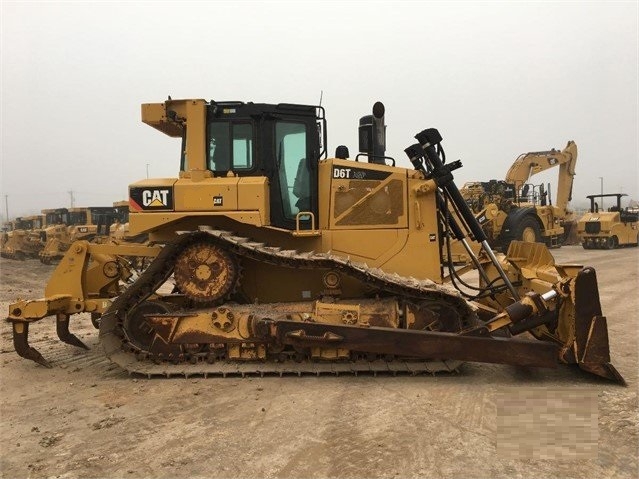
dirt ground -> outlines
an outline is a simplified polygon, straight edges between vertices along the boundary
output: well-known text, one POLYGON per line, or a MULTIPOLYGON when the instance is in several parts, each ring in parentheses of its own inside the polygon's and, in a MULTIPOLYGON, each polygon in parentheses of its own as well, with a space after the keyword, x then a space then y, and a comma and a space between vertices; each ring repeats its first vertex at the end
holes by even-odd
MULTIPOLYGON (((130 377, 103 357, 97 341, 98 335, 85 314, 74 318, 70 328, 93 349, 85 351, 57 342, 53 320, 48 319, 31 327, 31 341, 55 366, 50 370, 18 357, 12 348, 10 325, 3 322, 0 330, 1 432, 0 473, 3 478, 39 477, 126 478, 222 477, 237 478, 411 477, 474 478, 625 478, 638 477, 638 292, 639 248, 610 251, 587 251, 571 246, 552 251, 558 262, 591 265, 597 269, 602 305, 608 320, 612 362, 629 383, 625 388, 590 376, 569 366, 550 371, 481 364, 465 364, 458 374, 431 376, 351 376, 178 379, 144 379, 130 377)), ((5 316, 10 300, 40 297, 53 266, 43 266, 36 260, 18 262, 1 259, 0 309, 5 316)))

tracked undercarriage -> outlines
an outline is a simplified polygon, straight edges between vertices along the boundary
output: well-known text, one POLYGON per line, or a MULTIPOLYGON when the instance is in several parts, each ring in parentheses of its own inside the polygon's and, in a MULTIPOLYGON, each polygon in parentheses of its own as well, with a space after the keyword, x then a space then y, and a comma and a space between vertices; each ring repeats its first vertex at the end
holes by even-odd
POLYGON ((416 372, 453 371, 462 361, 425 360, 388 353, 367 351, 365 346, 359 351, 343 347, 337 337, 324 332, 323 336, 314 337, 293 326, 285 341, 275 341, 261 330, 276 320, 291 325, 298 322, 308 326, 323 323, 352 329, 389 328, 456 333, 476 323, 475 313, 458 292, 432 282, 400 277, 329 254, 301 253, 273 248, 216 229, 182 235, 179 241, 165 247, 137 281, 116 299, 100 320, 100 340, 108 357, 127 371, 149 375, 276 373, 331 373, 367 371, 416 372), (243 297, 239 270, 242 263, 252 260, 269 264, 285 272, 303 269, 314 274, 324 288, 322 298, 314 301, 284 302, 263 304, 234 301, 243 297), (173 275, 181 294, 163 296, 154 293, 173 275), (366 298, 351 297, 359 289, 365 291, 366 298), (354 285, 342 285, 342 277, 348 277, 354 285))
POLYGON ((519 242, 508 261, 527 275, 534 267, 541 276, 531 278, 530 286, 548 288, 547 280, 562 271, 562 277, 544 296, 531 291, 522 300, 494 309, 490 302, 467 302, 457 290, 428 280, 402 277, 329 253, 298 252, 264 245, 222 230, 207 230, 182 234, 178 240, 161 248, 101 245, 78 242, 67 254, 54 273, 52 284, 64 284, 65 295, 51 289, 43 299, 12 303, 8 320, 13 323, 14 345, 19 355, 49 367, 49 363, 28 342, 29 323, 55 314, 59 339, 71 345, 87 348, 68 328, 72 312, 89 311, 99 328, 102 347, 111 360, 129 372, 146 376, 280 374, 331 374, 369 372, 433 373, 456 370, 463 361, 472 361, 551 368, 561 363, 577 363, 581 369, 623 384, 623 378, 610 363, 605 318, 601 314, 594 269, 580 269, 573 277, 574 266, 542 266, 548 259, 544 246, 519 242), (252 262, 268 266, 271 280, 285 282, 287 274, 308 282, 297 288, 308 299, 293 302, 282 288, 266 288, 272 291, 282 291, 284 302, 270 296, 268 302, 248 296, 252 262), (122 290, 123 258, 110 256, 115 250, 121 255, 154 257, 149 267, 127 288, 122 290), (163 294, 171 276, 175 282, 174 292, 163 294), (529 330, 538 340, 513 337, 529 330))

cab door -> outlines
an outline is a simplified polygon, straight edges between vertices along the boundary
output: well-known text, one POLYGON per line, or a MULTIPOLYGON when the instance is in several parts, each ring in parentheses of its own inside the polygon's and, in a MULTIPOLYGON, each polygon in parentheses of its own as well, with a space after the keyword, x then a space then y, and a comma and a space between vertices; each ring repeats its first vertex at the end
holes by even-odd
POLYGON ((306 212, 312 212, 315 216, 315 226, 317 227, 317 212, 318 208, 317 193, 317 175, 319 151, 319 142, 314 119, 302 118, 271 119, 271 128, 264 129, 271 132, 271 138, 265 141, 271 144, 264 149, 266 156, 272 156, 264 162, 270 165, 268 174, 270 182, 270 200, 271 222, 274 226, 289 229, 296 229, 296 219, 299 215, 300 229, 311 229, 311 215, 299 214, 306 212))

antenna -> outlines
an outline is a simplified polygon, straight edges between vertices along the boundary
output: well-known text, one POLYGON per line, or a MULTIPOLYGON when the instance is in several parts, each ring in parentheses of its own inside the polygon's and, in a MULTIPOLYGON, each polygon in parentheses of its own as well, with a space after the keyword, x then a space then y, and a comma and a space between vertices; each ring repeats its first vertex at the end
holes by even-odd
POLYGON ((321 107, 323 95, 323 90, 321 90, 319 104, 320 108, 321 107))

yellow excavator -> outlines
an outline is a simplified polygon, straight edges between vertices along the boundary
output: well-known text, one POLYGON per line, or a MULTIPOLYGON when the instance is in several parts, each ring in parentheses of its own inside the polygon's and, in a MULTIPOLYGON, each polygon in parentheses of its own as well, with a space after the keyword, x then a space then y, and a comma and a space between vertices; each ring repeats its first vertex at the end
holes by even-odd
POLYGON ((574 141, 569 141, 564 149, 525 153, 519 156, 509 169, 504 180, 491 180, 487 182, 469 182, 462 187, 461 193, 477 214, 489 204, 495 204, 499 210, 497 216, 485 225, 485 230, 493 247, 506 251, 511 241, 543 242, 550 247, 560 247, 574 231, 575 221, 574 212, 569 208, 577 158, 577 146, 574 141), (557 185, 557 197, 553 203, 550 187, 543 184, 534 185, 529 182, 531 177, 542 172, 558 166, 557 185))
POLYGON ((623 384, 624 380, 610 362, 606 317, 602 314, 594 268, 556 264, 544 244, 512 241, 507 255, 494 254, 483 231, 454 182, 453 173, 462 162, 447 162, 440 133, 432 127, 418 132, 405 151, 414 168, 399 168, 385 150, 385 107, 379 102, 359 122, 359 152, 353 160, 346 146, 338 146, 334 157, 328 157, 325 113, 321 106, 227 102, 169 98, 166 102, 142 105, 142 122, 181 142, 179 177, 141 180, 129 186, 130 233, 149 235, 150 245, 74 243, 53 273, 41 299, 17 301, 8 307, 16 353, 47 367, 48 361, 28 343, 29 326, 45 317, 55 316, 59 339, 71 345, 86 347, 68 328, 75 313, 90 312, 106 356, 129 373, 150 376, 396 372, 417 373, 455 370, 464 360, 538 367, 577 364, 581 369, 623 384), (453 238, 465 246, 476 271, 476 282, 442 262, 445 244, 453 238), (144 256, 153 260, 134 281, 122 258, 144 256), (480 255, 469 243, 480 243, 480 255))

